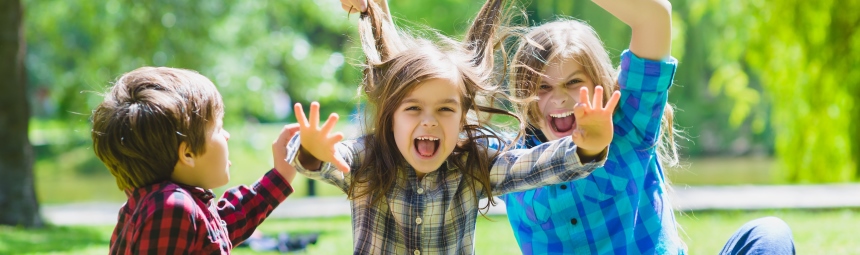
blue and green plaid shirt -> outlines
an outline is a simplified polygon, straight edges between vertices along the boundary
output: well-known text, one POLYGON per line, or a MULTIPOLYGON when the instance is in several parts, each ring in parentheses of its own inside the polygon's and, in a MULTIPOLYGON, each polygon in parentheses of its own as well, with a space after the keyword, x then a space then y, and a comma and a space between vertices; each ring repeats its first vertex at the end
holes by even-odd
MULTIPOLYGON (((682 254, 686 251, 677 231, 672 207, 668 198, 663 168, 658 161, 655 149, 660 131, 661 119, 677 65, 677 60, 653 61, 639 58, 628 50, 622 53, 621 68, 618 80, 622 94, 619 106, 614 115, 615 132, 605 166, 597 169, 585 178, 526 191, 506 194, 501 197, 506 203, 509 220, 523 254, 682 254)), ((540 131, 536 131, 518 146, 533 147, 542 143, 540 131)))

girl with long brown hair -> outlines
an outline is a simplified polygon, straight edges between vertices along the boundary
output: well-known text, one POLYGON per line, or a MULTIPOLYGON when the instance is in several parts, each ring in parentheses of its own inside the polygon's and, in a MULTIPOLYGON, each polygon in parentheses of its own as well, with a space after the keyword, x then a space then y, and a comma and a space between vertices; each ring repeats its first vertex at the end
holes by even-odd
POLYGON ((296 104, 296 113, 301 129, 300 133, 288 146, 288 160, 304 175, 337 186, 347 193, 351 201, 354 233, 354 253, 359 254, 470 254, 474 252, 474 234, 480 199, 502 194, 530 189, 583 177, 602 164, 612 132, 611 113, 618 99, 617 94, 609 99, 605 108, 602 96, 595 97, 593 101, 585 100, 576 108, 581 130, 568 137, 530 149, 496 151, 488 148, 486 141, 501 139, 490 127, 493 114, 518 116, 493 104, 500 95, 498 87, 491 85, 496 32, 502 19, 505 0, 488 0, 483 6, 462 42, 443 37, 435 42, 406 35, 395 28, 390 18, 373 2, 360 16, 359 32, 366 59, 361 92, 368 103, 368 132, 359 139, 341 142, 342 135, 331 132, 339 116, 333 114, 320 128, 319 123, 319 104, 313 103, 307 120, 300 104, 296 104))

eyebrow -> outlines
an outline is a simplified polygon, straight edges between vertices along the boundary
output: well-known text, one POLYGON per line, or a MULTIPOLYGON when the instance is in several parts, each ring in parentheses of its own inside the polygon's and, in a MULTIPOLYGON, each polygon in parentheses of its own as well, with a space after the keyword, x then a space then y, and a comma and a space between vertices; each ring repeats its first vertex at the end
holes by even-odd
MULTIPOLYGON (((438 101, 438 104, 459 104, 459 102, 457 99, 447 98, 449 99, 445 99, 438 101)), ((409 98, 404 100, 403 100, 401 104, 410 103, 421 103, 421 101, 415 98, 409 98)))

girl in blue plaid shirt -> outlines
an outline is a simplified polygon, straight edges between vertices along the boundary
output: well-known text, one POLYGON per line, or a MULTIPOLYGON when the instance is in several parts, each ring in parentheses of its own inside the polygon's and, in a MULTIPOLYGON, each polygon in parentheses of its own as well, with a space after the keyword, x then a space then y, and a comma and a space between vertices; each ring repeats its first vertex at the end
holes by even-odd
POLYGON ((479 199, 512 192, 527 190, 581 178, 602 165, 608 145, 612 138, 612 110, 620 97, 617 92, 604 104, 602 97, 596 96, 593 101, 583 100, 574 108, 580 131, 563 138, 529 149, 494 151, 484 141, 501 139, 488 127, 491 114, 517 115, 492 105, 500 93, 491 83, 496 32, 503 15, 504 0, 487 0, 461 43, 443 37, 438 43, 399 34, 382 6, 372 3, 359 16, 359 33, 367 62, 364 66, 364 78, 360 90, 369 103, 368 133, 356 140, 341 142, 342 135, 330 133, 338 119, 335 113, 320 127, 319 122, 319 104, 312 103, 308 120, 300 104, 296 104, 296 112, 301 131, 289 144, 287 158, 303 175, 337 186, 347 194, 351 201, 355 254, 472 254, 477 216, 480 210, 479 199))
MULTIPOLYGON (((515 236, 524 254, 684 254, 685 246, 680 238, 672 207, 667 195, 668 189, 664 166, 677 165, 678 157, 674 141, 673 108, 666 102, 678 62, 670 56, 671 36, 671 4, 665 0, 593 0, 599 5, 632 28, 630 48, 622 53, 619 70, 614 69, 603 45, 592 28, 582 22, 571 20, 554 21, 531 29, 515 53, 511 71, 513 95, 521 99, 538 98, 534 102, 521 106, 531 127, 520 146, 529 148, 570 135, 583 124, 575 113, 575 106, 584 100, 578 95, 585 91, 593 91, 598 98, 601 91, 593 88, 605 85, 604 96, 620 89, 622 96, 613 118, 614 134, 606 164, 585 178, 526 191, 502 195, 515 236)), ((770 217, 746 224, 726 245, 723 254, 794 254, 794 249, 789 228, 779 219, 770 217)))

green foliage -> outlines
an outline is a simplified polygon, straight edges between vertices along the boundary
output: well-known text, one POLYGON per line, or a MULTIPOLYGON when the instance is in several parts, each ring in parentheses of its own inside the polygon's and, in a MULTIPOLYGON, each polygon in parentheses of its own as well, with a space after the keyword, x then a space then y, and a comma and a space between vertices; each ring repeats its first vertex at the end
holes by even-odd
MULTIPOLYGON (((44 150, 72 150, 74 146, 88 146, 87 124, 90 111, 102 100, 100 93, 123 73, 145 65, 170 66, 197 70, 214 81, 225 99, 227 124, 239 126, 247 121, 274 122, 292 121, 291 102, 321 101, 325 116, 328 112, 353 113, 360 70, 354 66, 363 63, 355 27, 358 15, 347 16, 336 0, 254 1, 225 0, 221 1, 25 0, 28 80, 35 118, 70 123, 65 140, 74 139, 58 147, 44 150)), ((829 1, 810 3, 793 0, 774 3, 758 0, 733 5, 719 0, 673 1, 673 55, 681 62, 669 100, 677 107, 675 123, 685 131, 688 141, 681 140, 684 156, 743 155, 779 155, 792 182, 827 182, 856 180, 860 166, 854 158, 860 157, 860 117, 860 107, 854 107, 860 94, 860 75, 851 69, 860 63, 859 12, 844 11, 859 9, 860 1, 829 1)), ((515 0, 531 26, 566 16, 586 21, 595 28, 616 63, 619 53, 629 45, 630 29, 589 0, 515 0)), ((480 1, 444 0, 436 1, 389 1, 398 25, 421 31, 430 26, 447 35, 460 36, 481 5, 480 1)))
POLYGON ((831 182, 856 180, 859 171, 856 159, 860 152, 860 135, 857 131, 860 110, 854 103, 860 101, 860 75, 854 70, 860 62, 860 34, 856 31, 860 23, 860 13, 851 10, 860 9, 860 1, 822 1, 814 3, 799 1, 783 1, 776 3, 752 2, 762 23, 752 29, 754 35, 746 59, 761 72, 774 103, 774 119, 778 133, 776 147, 793 180, 804 182, 831 182))
POLYGON ((840 182, 856 180, 860 170, 856 161, 860 140, 857 117, 860 109, 853 105, 860 97, 860 75, 853 70, 860 62, 860 35, 856 29, 860 23, 860 13, 847 11, 860 8, 858 1, 825 1, 821 2, 785 1, 776 2, 753 1, 740 5, 726 5, 718 1, 691 1, 691 15, 713 23, 724 35, 712 45, 719 54, 710 55, 717 69, 710 81, 711 90, 721 91, 734 101, 731 119, 734 125, 742 118, 751 118, 758 123, 766 115, 751 111, 752 107, 762 106, 761 98, 747 78, 748 74, 760 77, 767 104, 772 104, 771 121, 776 134, 775 147, 791 182, 840 182))
POLYGON ((352 46, 345 35, 354 30, 335 0, 319 1, 304 0, 300 1, 128 1, 116 0, 94 1, 26 1, 27 11, 28 66, 32 91, 47 87, 52 101, 56 103, 56 112, 44 111, 42 117, 54 117, 67 120, 86 119, 89 112, 102 100, 99 94, 117 77, 123 73, 145 65, 181 67, 196 70, 213 80, 224 97, 228 122, 251 118, 265 121, 286 120, 291 108, 290 97, 295 101, 317 100, 328 106, 326 111, 347 111, 352 107, 347 102, 353 98, 358 74, 351 68, 343 68, 348 59, 343 52, 352 46))

